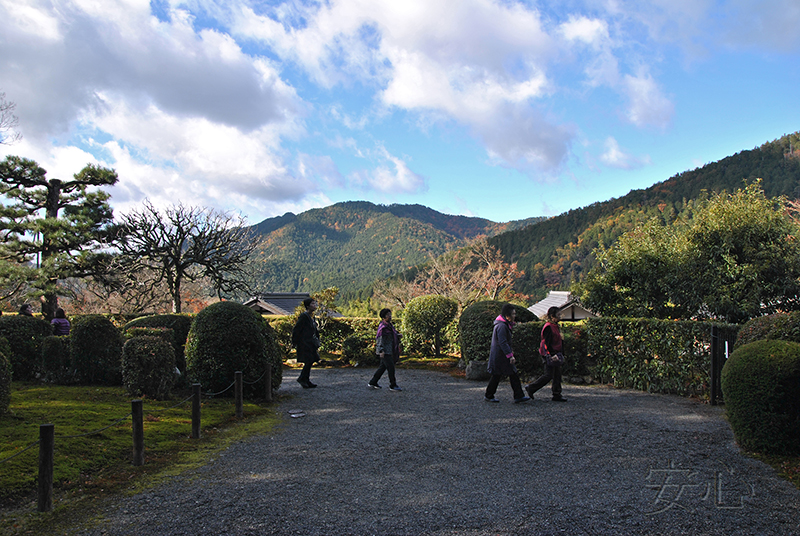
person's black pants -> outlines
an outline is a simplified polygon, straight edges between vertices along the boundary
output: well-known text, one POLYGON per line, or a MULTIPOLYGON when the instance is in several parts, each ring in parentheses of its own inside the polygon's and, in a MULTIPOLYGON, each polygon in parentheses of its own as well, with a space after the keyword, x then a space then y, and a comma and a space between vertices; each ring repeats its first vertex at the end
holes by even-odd
POLYGON ((562 391, 562 366, 548 366, 545 362, 543 375, 536 379, 533 383, 529 384, 529 393, 534 393, 543 387, 549 382, 552 381, 552 396, 555 398, 560 398, 562 391))
POLYGON ((304 364, 297 382, 310 382, 310 371, 313 364, 312 362, 308 362, 304 364))
MULTIPOLYGON (((515 373, 508 376, 510 384, 512 388, 514 399, 519 399, 524 397, 525 395, 522 389, 521 382, 517 373, 515 373)), ((490 399, 494 397, 497 389, 502 378, 502 375, 493 374, 486 389, 485 396, 490 399)))
POLYGON ((384 354, 384 358, 381 358, 381 362, 372 379, 370 382, 373 385, 377 385, 384 372, 388 372, 388 375, 390 383, 390 387, 396 386, 395 369, 395 363, 393 355, 384 354))

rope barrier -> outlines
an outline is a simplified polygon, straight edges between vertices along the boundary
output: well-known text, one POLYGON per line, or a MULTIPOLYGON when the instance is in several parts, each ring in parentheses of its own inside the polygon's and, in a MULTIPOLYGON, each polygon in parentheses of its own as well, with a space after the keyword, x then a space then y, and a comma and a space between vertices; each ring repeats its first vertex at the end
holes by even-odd
POLYGON ((265 371, 258 379, 257 379, 253 381, 243 381, 244 384, 252 385, 257 383, 263 379, 265 377, 266 373, 265 371))
POLYGON ((0 464, 4 463, 25 452, 35 446, 39 444, 39 440, 37 440, 29 445, 19 452, 16 453, 2 460, 0 460, 0 464))
POLYGON ((203 396, 212 397, 222 394, 226 392, 232 388, 235 384, 235 382, 233 382, 225 389, 216 393, 202 393, 203 396))
POLYGON ((184 404, 188 401, 192 400, 193 396, 194 395, 191 395, 182 401, 172 406, 166 408, 162 408, 161 410, 153 412, 148 412, 148 414, 153 415, 158 415, 158 414, 175 408, 180 406, 184 404))
POLYGON ((56 438, 61 439, 78 438, 96 434, 106 430, 116 425, 125 420, 129 417, 131 417, 132 413, 128 413, 127 415, 121 418, 109 425, 103 428, 89 432, 81 434, 70 435, 60 436, 55 436, 56 438))

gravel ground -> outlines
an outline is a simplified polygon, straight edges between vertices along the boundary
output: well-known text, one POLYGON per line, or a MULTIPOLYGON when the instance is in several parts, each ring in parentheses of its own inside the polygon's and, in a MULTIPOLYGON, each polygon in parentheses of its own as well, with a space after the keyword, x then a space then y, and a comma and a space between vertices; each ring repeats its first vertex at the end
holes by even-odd
POLYGON ((385 377, 383 390, 367 390, 371 369, 313 369, 312 378, 318 389, 301 390, 290 371, 281 389, 282 402, 275 406, 284 418, 277 431, 233 445, 210 463, 151 490, 119 501, 97 525, 80 533, 94 535, 387 535, 682 535, 800 535, 800 492, 764 464, 740 454, 721 408, 678 397, 607 388, 564 386, 567 403, 551 402, 547 385, 532 402, 514 405, 507 381, 498 390, 499 405, 483 402, 484 384, 427 371, 397 370, 402 392, 390 392, 385 377), (290 418, 290 410, 304 410, 305 417, 290 418))

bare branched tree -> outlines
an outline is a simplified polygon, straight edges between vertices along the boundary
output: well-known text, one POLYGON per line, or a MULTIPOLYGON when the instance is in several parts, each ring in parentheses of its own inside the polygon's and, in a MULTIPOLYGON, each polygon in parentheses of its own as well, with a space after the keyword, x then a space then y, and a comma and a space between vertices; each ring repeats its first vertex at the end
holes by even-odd
POLYGON ((16 104, 5 99, 5 93, 0 93, 0 145, 8 145, 16 142, 20 140, 22 136, 17 130, 19 122, 17 116, 13 113, 16 107, 16 104))
POLYGON ((250 292, 246 279, 245 267, 249 256, 257 244, 254 233, 246 227, 242 216, 236 216, 206 208, 188 207, 178 204, 161 212, 146 201, 143 209, 130 213, 122 218, 119 248, 121 257, 128 273, 135 273, 144 278, 144 282, 152 286, 165 283, 172 302, 172 310, 176 313, 181 312, 183 286, 185 282, 207 278, 219 297, 225 293, 250 292))

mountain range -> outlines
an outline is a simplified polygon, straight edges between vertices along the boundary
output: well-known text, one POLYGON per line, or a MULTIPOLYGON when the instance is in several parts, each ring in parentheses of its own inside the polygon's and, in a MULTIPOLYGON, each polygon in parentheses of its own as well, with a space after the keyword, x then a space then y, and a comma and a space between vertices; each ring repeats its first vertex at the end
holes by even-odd
POLYGON ((767 196, 800 197, 800 131, 695 169, 681 173, 645 189, 635 190, 624 196, 597 203, 550 218, 537 218, 501 223, 474 217, 445 215, 422 205, 378 205, 364 201, 345 202, 297 214, 289 213, 262 221, 252 227, 262 238, 252 269, 254 281, 265 292, 312 292, 336 285, 345 300, 368 297, 375 281, 412 269, 450 250, 462 247, 475 238, 485 237, 526 274, 514 289, 535 299, 543 297, 549 289, 563 289, 580 278, 593 264, 592 250, 599 245, 609 246, 623 233, 652 216, 678 214, 687 202, 707 192, 733 191, 758 178, 767 196))

